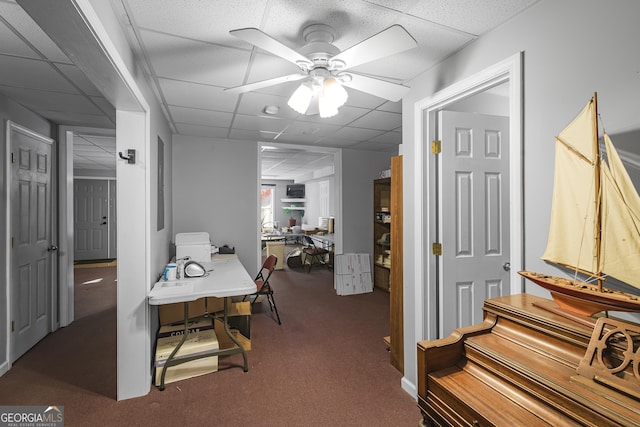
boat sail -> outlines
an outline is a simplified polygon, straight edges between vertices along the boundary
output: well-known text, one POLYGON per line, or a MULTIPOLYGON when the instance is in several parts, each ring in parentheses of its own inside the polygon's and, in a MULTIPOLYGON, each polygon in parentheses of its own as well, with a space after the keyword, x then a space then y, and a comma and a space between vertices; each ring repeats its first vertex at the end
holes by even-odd
POLYGON ((610 289, 602 285, 607 275, 640 289, 640 198, 608 134, 604 132, 603 138, 606 151, 606 161, 601 155, 598 135, 597 116, 597 93, 579 114, 556 138, 554 187, 548 243, 542 259, 580 272, 597 281, 597 285, 528 271, 518 273, 550 291, 555 302, 563 309, 579 315, 589 316, 604 310, 640 312, 640 296, 610 289))

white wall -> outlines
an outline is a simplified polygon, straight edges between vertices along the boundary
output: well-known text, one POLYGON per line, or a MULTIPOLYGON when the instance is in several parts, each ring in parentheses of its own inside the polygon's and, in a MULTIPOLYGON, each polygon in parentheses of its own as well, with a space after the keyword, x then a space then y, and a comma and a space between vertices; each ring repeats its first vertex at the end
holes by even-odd
MULTIPOLYGON (((524 229, 524 267, 531 270, 553 273, 553 268, 539 259, 546 245, 553 177, 554 137, 587 103, 594 91, 598 92, 600 114, 608 132, 613 135, 640 128, 640 56, 636 54, 640 31, 636 18, 640 15, 640 2, 629 0, 606 2, 595 0, 544 0, 412 81, 410 93, 403 101, 404 193, 404 224, 414 224, 421 199, 413 197, 416 181, 421 179, 414 165, 416 145, 421 143, 415 134, 414 103, 430 96, 458 81, 471 76, 519 52, 524 52, 524 229)), ((405 334, 405 381, 417 386, 416 343, 414 327, 424 319, 417 318, 413 303, 418 288, 425 284, 416 282, 415 271, 423 261, 414 257, 415 233, 405 228, 404 240, 405 334)), ((545 290, 526 282, 526 292, 547 296, 545 290)))
POLYGON ((175 135, 173 149, 173 223, 174 233, 207 231, 213 244, 234 246, 240 260, 251 276, 255 276, 260 265, 259 240, 259 206, 258 143, 181 136, 175 135))

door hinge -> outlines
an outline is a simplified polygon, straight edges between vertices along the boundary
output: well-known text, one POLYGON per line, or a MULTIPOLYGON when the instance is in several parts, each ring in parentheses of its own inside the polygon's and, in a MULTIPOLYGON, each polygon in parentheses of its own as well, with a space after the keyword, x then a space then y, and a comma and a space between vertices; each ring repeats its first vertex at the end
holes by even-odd
POLYGON ((15 246, 15 239, 12 235, 11 240, 11 248, 14 248, 15 246))
POLYGON ((15 326, 15 322, 13 321, 11 321, 11 331, 13 334, 15 326))
POLYGON ((12 151, 11 153, 11 162, 12 164, 15 163, 15 155, 12 151))
POLYGON ((442 144, 440 140, 435 140, 433 141, 432 142, 432 147, 431 147, 433 155, 434 154, 440 154, 441 152, 441 144, 442 144))
POLYGON ((440 243, 435 242, 433 243, 432 244, 432 252, 434 256, 441 256, 442 254, 442 244, 440 243))

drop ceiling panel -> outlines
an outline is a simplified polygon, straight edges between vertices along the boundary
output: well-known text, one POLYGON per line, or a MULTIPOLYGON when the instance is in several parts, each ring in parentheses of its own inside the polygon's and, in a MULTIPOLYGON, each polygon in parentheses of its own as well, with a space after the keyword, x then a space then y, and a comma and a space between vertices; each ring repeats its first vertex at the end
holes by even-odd
POLYGON ((268 4, 268 0, 235 0, 231 1, 189 0, 177 2, 173 0, 136 0, 127 2, 132 12, 136 22, 140 27, 203 41, 245 48, 251 48, 246 43, 228 34, 230 30, 249 27, 259 27, 268 4))
POLYGON ((371 138, 368 142, 378 143, 382 144, 391 145, 398 145, 402 143, 402 134, 399 132, 386 132, 378 136, 371 138))
POLYGON ((295 0, 278 0, 273 3, 268 15, 269 19, 265 26, 265 32, 286 43, 298 47, 303 45, 302 30, 308 23, 319 22, 332 26, 336 31, 334 43, 340 50, 344 50, 379 32, 394 23, 399 13, 362 1, 324 0, 309 2, 302 2, 295 0))
POLYGON ((46 110, 73 113, 102 115, 104 113, 86 97, 81 95, 70 94, 57 92, 46 92, 39 90, 28 90, 11 87, 0 86, 0 91, 24 105, 35 110, 46 110))
POLYGON ((277 106, 279 109, 278 117, 292 119, 298 118, 299 114, 290 108, 287 104, 288 99, 282 97, 254 92, 250 92, 242 94, 237 112, 242 114, 255 115, 260 115, 264 114, 264 108, 269 105, 277 106))
POLYGON ((202 137, 217 138, 226 138, 228 134, 228 128, 224 128, 207 126, 188 124, 177 123, 176 126, 179 134, 189 135, 202 137))
POLYGON ((162 79, 158 79, 161 89, 166 101, 170 105, 215 110, 220 111, 233 112, 238 100, 238 95, 232 95, 227 93, 220 87, 160 78, 162 79))
POLYGON ((412 6, 406 9, 408 13, 439 24, 464 31, 471 34, 480 35, 501 24, 525 8, 536 2, 536 0, 479 0, 459 2, 452 2, 448 0, 424 0, 414 2, 412 6))
POLYGON ((370 110, 361 108, 353 107, 346 105, 339 109, 339 114, 328 118, 322 118, 318 115, 301 115, 299 120, 307 122, 311 122, 320 124, 339 125, 346 125, 354 121, 360 117, 368 113, 370 110))
POLYGON ((235 128, 246 130, 253 130, 255 131, 264 130, 276 132, 280 132, 284 130, 292 123, 291 121, 275 117, 256 116, 241 114, 235 115, 233 124, 235 128))
POLYGON ((24 88, 57 91, 61 91, 69 93, 78 93, 78 91, 46 62, 37 60, 0 55, 0 82, 4 85, 24 88))
POLYGON ((15 3, 0 2, 0 15, 4 20, 8 21, 13 28, 20 34, 46 58, 51 61, 70 64, 72 62, 42 30, 38 27, 27 13, 19 6, 15 3))
POLYGON ((381 135, 384 131, 376 130, 359 128, 351 127, 343 127, 335 133, 335 137, 357 141, 366 141, 377 136, 381 135))
POLYGON ((2 44, 0 44, 0 53, 4 54, 35 58, 39 58, 39 56, 20 38, 10 29, 0 21, 0 40, 2 40, 2 44))
POLYGON ((351 123, 350 126, 370 129, 385 130, 392 129, 396 127, 401 126, 402 122, 401 118, 401 114, 381 111, 372 111, 351 123))
POLYGON ((100 96, 102 95, 98 89, 91 82, 82 71, 73 65, 65 64, 56 64, 56 67, 77 87, 84 93, 91 96, 100 96))
POLYGON ((188 108, 184 107, 170 106, 169 110, 173 118, 177 123, 221 127, 229 127, 234 114, 225 112, 188 108))
POLYGON ((178 37, 147 31, 141 31, 142 36, 146 50, 151 59, 151 63, 155 72, 158 76, 180 80, 226 87, 230 87, 240 85, 249 59, 249 52, 245 51, 178 37))

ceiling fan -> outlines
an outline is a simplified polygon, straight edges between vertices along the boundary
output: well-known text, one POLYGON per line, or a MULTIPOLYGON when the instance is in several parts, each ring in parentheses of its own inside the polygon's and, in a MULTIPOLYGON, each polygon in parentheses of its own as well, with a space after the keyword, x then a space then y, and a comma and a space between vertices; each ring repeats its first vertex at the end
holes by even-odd
POLYGON ((274 78, 225 89, 229 93, 244 93, 287 82, 304 80, 288 101, 289 106, 301 114, 314 114, 319 113, 321 117, 330 117, 338 113, 338 108, 346 102, 348 95, 344 86, 395 102, 400 100, 410 87, 377 78, 362 75, 349 70, 360 65, 413 48, 418 45, 415 40, 401 25, 394 25, 343 51, 332 44, 335 32, 333 28, 324 24, 311 24, 302 31, 306 44, 297 52, 256 28, 233 29, 230 34, 239 38, 295 64, 300 69, 299 73, 274 78))

